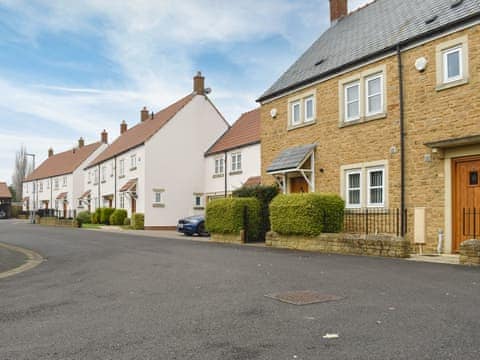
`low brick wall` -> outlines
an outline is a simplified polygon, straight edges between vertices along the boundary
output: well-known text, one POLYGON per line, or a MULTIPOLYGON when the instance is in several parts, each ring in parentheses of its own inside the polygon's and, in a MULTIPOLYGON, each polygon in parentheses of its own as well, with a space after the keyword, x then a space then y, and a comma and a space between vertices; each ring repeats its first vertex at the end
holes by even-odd
POLYGON ((239 234, 210 234, 210 240, 214 242, 223 243, 244 244, 245 242, 245 237, 243 229, 239 234))
POLYGON ((51 226, 62 227, 78 227, 78 224, 76 220, 68 219, 59 219, 55 217, 38 217, 37 215, 36 220, 36 224, 51 226))
POLYGON ((389 235, 368 235, 340 233, 336 234, 322 234, 316 237, 292 236, 288 236, 280 235, 274 232, 268 232, 266 239, 266 245, 277 248, 283 248, 330 253, 360 255, 405 258, 410 257, 410 243, 400 237, 389 235))
POLYGON ((480 240, 468 240, 460 243, 460 264, 469 265, 480 265, 480 240))

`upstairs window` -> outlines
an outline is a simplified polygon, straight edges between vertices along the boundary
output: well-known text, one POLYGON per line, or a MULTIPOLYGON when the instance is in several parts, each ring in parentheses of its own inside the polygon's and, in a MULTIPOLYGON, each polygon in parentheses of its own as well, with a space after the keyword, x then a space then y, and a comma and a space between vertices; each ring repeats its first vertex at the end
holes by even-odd
POLYGON ((101 171, 101 178, 102 182, 106 181, 106 166, 102 166, 101 171))
POLYGON ((350 84, 345 85, 345 115, 346 113, 345 122, 357 120, 360 118, 360 82, 355 82, 350 84))
POLYGON ((301 105, 300 101, 298 101, 291 104, 291 124, 292 126, 299 125, 301 122, 301 105))
POLYGON ((224 174, 224 158, 219 158, 215 159, 215 175, 220 175, 224 174))
POLYGON ((463 36, 438 44, 436 47, 436 73, 437 83, 436 90, 439 91, 468 83, 469 79, 469 55, 468 36, 463 36))
POLYGON ((289 127, 295 127, 313 122, 316 120, 315 94, 311 92, 310 93, 298 96, 294 98, 289 101, 289 127))
POLYGON ((125 160, 123 159, 122 158, 119 162, 119 176, 124 176, 125 174, 125 160))
POLYGON ((242 169, 242 157, 241 153, 233 153, 231 156, 231 170, 232 172, 241 171, 242 169))
POLYGON ((444 82, 448 83, 459 80, 463 78, 462 69, 462 46, 457 47, 444 51, 443 55, 444 75, 444 82))
POLYGON ((130 170, 135 170, 136 168, 136 155, 132 155, 130 158, 131 163, 130 168, 130 170))
POLYGON ((63 178, 63 187, 66 187, 67 185, 67 178, 65 175, 63 178))
POLYGON ((368 116, 378 114, 383 112, 383 78, 382 74, 377 74, 366 79, 366 115, 368 116))
POLYGON ((43 183, 41 180, 39 183, 39 192, 43 192, 43 183))
POLYGON ((54 183, 54 189, 57 190, 59 189, 59 179, 57 178, 55 178, 54 183))

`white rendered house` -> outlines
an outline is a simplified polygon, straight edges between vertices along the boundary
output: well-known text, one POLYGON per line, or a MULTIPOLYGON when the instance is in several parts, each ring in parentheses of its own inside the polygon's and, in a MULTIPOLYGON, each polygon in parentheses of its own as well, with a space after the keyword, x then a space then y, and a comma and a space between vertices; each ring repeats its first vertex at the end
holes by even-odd
POLYGON ((205 165, 204 154, 215 140, 228 129, 228 124, 207 96, 204 84, 204 78, 199 72, 194 78, 193 92, 155 114, 150 114, 146 108, 141 110, 141 122, 129 129, 124 121, 120 126, 120 136, 103 152, 85 168, 85 192, 82 199, 93 212, 97 207, 123 208, 127 210, 129 217, 136 212, 145 214, 145 229, 169 229, 174 228, 179 218, 203 212, 203 204, 198 204, 197 199, 200 195, 203 199, 205 165))
POLYGON ((232 191, 245 185, 253 185, 260 184, 261 164, 260 123, 260 109, 255 109, 242 115, 211 147, 205 154, 205 195, 206 201, 220 197, 225 197, 231 195, 232 191))
POLYGON ((55 154, 51 148, 48 152, 48 158, 39 165, 23 182, 23 207, 25 211, 41 209, 54 209, 59 210, 61 214, 69 212, 73 217, 73 210, 83 210, 79 200, 84 191, 84 173, 83 168, 91 161, 95 158, 107 147, 108 136, 104 129, 101 135, 101 141, 86 145, 82 137, 78 142, 78 147, 61 153, 55 154))

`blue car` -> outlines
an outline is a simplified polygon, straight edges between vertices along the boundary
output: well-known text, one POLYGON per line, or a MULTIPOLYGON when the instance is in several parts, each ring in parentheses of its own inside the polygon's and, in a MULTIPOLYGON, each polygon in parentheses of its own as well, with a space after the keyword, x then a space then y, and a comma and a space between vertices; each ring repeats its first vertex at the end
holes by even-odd
POLYGON ((184 218, 179 220, 177 226, 177 231, 186 235, 191 236, 197 234, 200 236, 209 236, 209 234, 205 228, 205 217, 202 215, 195 215, 197 216, 192 216, 184 218))

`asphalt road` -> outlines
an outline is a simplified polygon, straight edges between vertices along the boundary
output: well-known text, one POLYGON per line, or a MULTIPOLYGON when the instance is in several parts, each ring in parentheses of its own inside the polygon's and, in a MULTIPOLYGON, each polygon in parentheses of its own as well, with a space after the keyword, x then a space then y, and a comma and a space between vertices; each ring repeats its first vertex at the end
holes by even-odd
POLYGON ((250 359, 480 359, 480 269, 449 265, 431 264, 376 258, 325 255, 267 249, 123 235, 84 230, 51 228, 0 221, 0 241, 29 248, 42 254, 47 260, 32 270, 0 281, 0 359, 220 359, 225 360, 250 359), (341 301, 302 306, 281 303, 263 295, 286 290, 311 290, 344 297, 341 301), (339 339, 323 339, 326 333, 339 334, 339 339))

